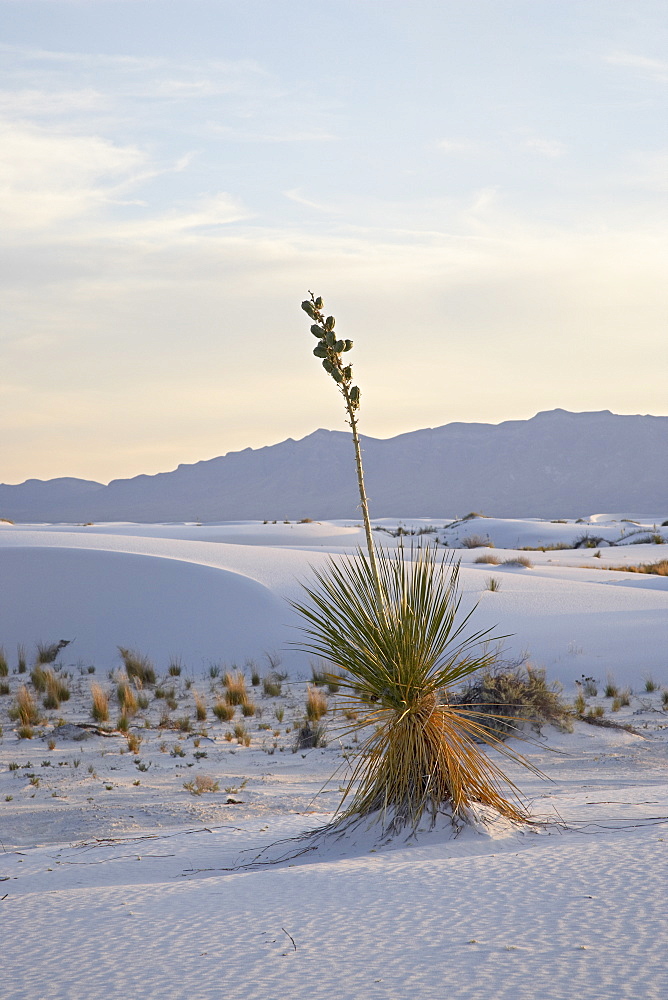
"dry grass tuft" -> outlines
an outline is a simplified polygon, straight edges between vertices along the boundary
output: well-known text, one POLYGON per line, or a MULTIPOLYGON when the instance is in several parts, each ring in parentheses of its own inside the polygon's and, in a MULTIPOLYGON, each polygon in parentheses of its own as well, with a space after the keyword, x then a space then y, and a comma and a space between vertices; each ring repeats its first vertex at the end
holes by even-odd
POLYGON ((521 666, 508 668, 502 666, 483 668, 456 696, 456 704, 474 708, 472 715, 487 730, 502 739, 519 732, 526 721, 538 727, 542 723, 550 723, 567 730, 571 730, 570 709, 561 699, 561 686, 557 683, 547 684, 545 669, 521 666))
POLYGON ((533 564, 529 558, 524 556, 517 556, 503 561, 501 565, 505 566, 514 567, 533 568, 533 564))
POLYGON ((237 706, 242 705, 248 701, 248 695, 245 677, 241 670, 234 673, 226 672, 223 679, 223 683, 226 689, 225 699, 229 705, 237 706))
POLYGON ((500 558, 492 554, 484 554, 477 557, 474 561, 475 564, 482 564, 499 565, 501 561, 500 558))
POLYGON ((26 686, 21 686, 17 692, 14 705, 9 711, 9 715, 11 719, 18 720, 23 726, 32 726, 37 724, 40 720, 40 713, 37 705, 32 695, 26 686))
POLYGON ((109 699, 107 694, 99 684, 93 683, 91 686, 91 697, 92 701, 91 708, 91 717, 97 722, 104 722, 108 720, 109 716, 109 699))
POLYGON ((212 710, 215 716, 221 721, 230 721, 233 717, 235 713, 235 708, 224 701, 218 700, 213 706, 212 710))
POLYGON ((328 711, 328 704, 327 699, 323 692, 315 688, 309 686, 307 691, 306 706, 306 716, 309 721, 317 721, 325 715, 328 711))
POLYGON ((207 713, 206 703, 203 697, 197 693, 194 694, 195 708, 195 713, 197 721, 203 721, 206 719, 207 713))
POLYGON ((469 549, 484 547, 493 548, 494 546, 490 539, 484 536, 477 534, 473 534, 462 539, 461 542, 462 547, 469 549))
POLYGON ((136 714, 138 707, 137 697, 135 692, 130 686, 127 680, 121 680, 117 686, 116 692, 118 702, 123 714, 131 717, 136 714))
POLYGON ((154 684, 156 680, 156 675, 155 670, 150 660, 147 656, 140 654, 133 650, 119 646, 118 649, 124 664, 128 677, 138 679, 143 684, 154 684))

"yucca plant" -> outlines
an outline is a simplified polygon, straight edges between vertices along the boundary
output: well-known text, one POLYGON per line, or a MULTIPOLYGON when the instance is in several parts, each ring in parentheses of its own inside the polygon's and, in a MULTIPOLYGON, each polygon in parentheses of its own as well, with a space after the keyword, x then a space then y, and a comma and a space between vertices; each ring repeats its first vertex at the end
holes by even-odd
POLYGON ((375 546, 371 530, 356 417, 360 402, 359 388, 352 385, 352 369, 342 358, 354 345, 334 335, 335 318, 324 316, 322 299, 311 294, 301 306, 314 322, 310 330, 319 340, 314 352, 342 392, 353 437, 357 475, 367 548, 350 557, 331 559, 324 570, 315 572, 315 585, 304 585, 307 601, 292 603, 304 622, 301 648, 333 663, 353 729, 361 732, 352 773, 344 792, 339 821, 365 816, 377 818, 385 831, 396 832, 405 827, 416 829, 425 815, 434 823, 440 812, 466 819, 470 805, 481 803, 516 821, 529 818, 514 785, 475 742, 480 740, 535 771, 530 763, 507 747, 474 719, 475 712, 449 703, 448 691, 491 660, 490 654, 476 652, 489 633, 468 634, 470 614, 461 615, 458 588, 459 563, 428 545, 407 550, 403 545, 391 552, 375 546))

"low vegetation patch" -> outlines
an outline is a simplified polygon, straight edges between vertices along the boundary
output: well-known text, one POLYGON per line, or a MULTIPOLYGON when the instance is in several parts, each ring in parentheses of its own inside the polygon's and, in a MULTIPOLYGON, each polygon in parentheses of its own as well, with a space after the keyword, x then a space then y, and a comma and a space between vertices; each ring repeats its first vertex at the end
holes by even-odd
POLYGON ((544 669, 521 665, 516 667, 493 666, 483 669, 463 688, 453 698, 453 703, 459 706, 470 706, 470 715, 485 731, 503 739, 520 731, 524 722, 536 727, 550 723, 568 731, 571 727, 569 721, 570 709, 561 697, 561 686, 557 683, 547 683, 544 669))

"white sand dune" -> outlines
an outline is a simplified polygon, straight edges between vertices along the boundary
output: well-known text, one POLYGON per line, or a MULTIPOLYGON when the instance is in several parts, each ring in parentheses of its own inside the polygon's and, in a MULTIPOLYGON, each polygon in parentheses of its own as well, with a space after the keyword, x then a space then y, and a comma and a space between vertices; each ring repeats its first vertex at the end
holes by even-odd
MULTIPOLYGON (((586 525, 476 520, 449 531, 488 533, 496 549, 460 549, 464 608, 479 600, 474 628, 496 627, 510 659, 524 650, 571 694, 583 674, 598 679, 599 693, 588 700, 636 732, 577 724, 572 735, 548 729, 533 743, 517 745, 550 780, 509 768, 541 825, 525 831, 499 820, 454 836, 450 828, 382 845, 369 830, 301 854, 308 841, 287 842, 285 863, 247 870, 237 866, 271 844, 325 824, 334 813, 346 771, 345 742, 331 722, 327 748, 291 754, 310 669, 306 658, 286 645, 297 636, 288 600, 300 594, 299 582, 331 553, 350 551, 363 540, 359 527, 349 523, 184 525, 4 526, 0 529, 0 640, 15 671, 15 644, 73 638, 60 657, 74 692, 32 740, 19 740, 6 712, 12 697, 0 697, 0 913, 3 917, 2 995, 10 1000, 89 1000, 123 995, 163 1000, 276 997, 398 1000, 425 997, 615 1000, 662 1000, 668 993, 665 947, 668 913, 664 888, 668 839, 668 720, 661 685, 668 686, 668 580, 604 568, 658 560, 665 548, 652 544, 529 553, 533 568, 474 563, 482 551, 510 559, 521 545, 572 541, 574 532, 619 536, 623 518, 606 514, 586 525), (141 744, 131 753, 122 734, 79 741, 52 736, 58 715, 73 723, 89 720, 91 681, 113 688, 106 672, 119 665, 118 644, 149 654, 178 703, 174 716, 193 716, 195 690, 207 699, 208 719, 188 730, 157 728, 162 702, 155 698, 130 728, 141 744), (255 659, 267 673, 266 651, 279 654, 288 673, 281 697, 263 697, 261 687, 251 689, 261 713, 246 720, 251 745, 228 738, 209 710, 221 687, 209 667, 255 659), (616 716, 601 688, 609 675, 636 692, 616 716), (195 797, 187 788, 198 775, 217 781, 218 790, 195 797), (165 676, 170 657, 182 658, 182 677, 165 676), (490 575, 501 581, 498 593, 484 589, 490 575), (659 688, 645 691, 650 674, 659 688)), ((7 680, 13 694, 25 677, 11 672, 7 680)), ((405 519, 406 529, 428 524, 405 519)))

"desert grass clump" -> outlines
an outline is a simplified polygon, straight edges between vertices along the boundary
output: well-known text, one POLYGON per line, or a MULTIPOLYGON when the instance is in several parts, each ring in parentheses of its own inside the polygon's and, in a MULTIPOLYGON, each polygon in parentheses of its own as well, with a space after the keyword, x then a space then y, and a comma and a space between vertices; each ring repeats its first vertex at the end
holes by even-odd
POLYGON ((69 700, 70 696, 70 691, 66 681, 62 678, 57 676, 51 669, 44 672, 45 682, 45 696, 43 700, 44 707, 48 709, 57 709, 63 701, 69 700))
POLYGON ((204 721, 207 716, 207 709, 205 700, 200 694, 195 693, 194 697, 195 705, 195 714, 197 721, 204 721))
POLYGON ((4 682, 0 682, 0 696, 5 696, 10 694, 10 687, 9 683, 2 681, 4 682))
POLYGON ((120 732, 127 733, 129 729, 129 718, 126 712, 122 712, 118 718, 116 727, 120 732))
POLYGON ((223 683, 226 689, 225 698, 228 704, 234 706, 243 705, 248 699, 245 676, 240 670, 235 672, 226 672, 223 679, 223 683))
POLYGON ((168 672, 169 676, 177 677, 181 675, 182 669, 182 664, 180 658, 171 658, 168 668, 168 672))
POLYGON ((580 690, 577 694, 573 704, 573 708, 576 715, 581 716, 583 715, 586 709, 586 701, 583 694, 580 690))
POLYGON ((37 705, 31 693, 26 686, 21 686, 16 695, 14 705, 9 711, 9 715, 11 719, 19 721, 23 726, 35 726, 40 720, 40 713, 37 705))
POLYGON ((22 724, 16 730, 18 739, 32 739, 34 735, 34 730, 32 726, 28 724, 22 724))
POLYGON ((518 556, 507 559, 502 562, 503 566, 527 568, 533 568, 533 564, 529 558, 524 556, 518 556))
POLYGON ((476 534, 464 537, 461 541, 461 546, 468 549, 483 547, 494 548, 493 544, 489 538, 476 534))
POLYGON ((491 554, 484 554, 475 558, 474 563, 476 564, 480 564, 499 565, 501 561, 500 558, 495 555, 491 554))
POLYGON ((109 718, 109 700, 108 695, 98 683, 91 684, 91 716, 97 723, 106 722, 109 718))
POLYGON ((615 682, 609 677, 606 683, 604 691, 605 697, 612 698, 617 698, 619 694, 619 689, 615 682))
POLYGON ((499 592, 501 588, 501 582, 499 578, 493 577, 489 577, 485 582, 485 589, 490 592, 499 592))
POLYGON ((212 710, 214 714, 219 721, 230 721, 233 717, 235 713, 235 707, 228 704, 227 702, 219 700, 213 705, 212 710))
POLYGON ((281 681, 275 673, 271 673, 262 678, 262 684, 263 692, 266 697, 279 697, 282 693, 282 685, 281 681))
POLYGON ((142 742, 142 738, 140 734, 136 733, 127 733, 127 744, 129 752, 136 754, 138 753, 142 742))
POLYGON ((26 673, 27 669, 27 658, 25 646, 21 644, 17 644, 17 671, 19 674, 26 673))
POLYGON ((41 664, 37 664, 31 671, 30 675, 30 679, 35 691, 42 693, 46 691, 48 674, 50 671, 45 670, 41 664))
POLYGON ((306 704, 306 718, 310 721, 317 721, 325 715, 328 711, 328 704, 326 696, 322 692, 315 688, 309 686, 307 691, 306 704))
POLYGON ((251 717, 255 715, 257 710, 255 705, 252 701, 247 701, 241 704, 241 712, 244 717, 251 717))
POLYGON ((137 697, 135 692, 129 684, 127 679, 119 681, 116 690, 117 699, 123 713, 130 717, 136 714, 138 707, 137 697))
POLYGON ((345 356, 353 347, 352 341, 337 337, 334 316, 325 316, 323 300, 311 293, 301 306, 313 322, 310 331, 318 340, 313 352, 341 391, 352 436, 366 547, 353 557, 331 558, 324 571, 314 571, 316 584, 304 586, 306 601, 292 603, 304 622, 302 649, 336 665, 343 696, 361 713, 352 726, 361 738, 341 805, 340 821, 368 816, 378 819, 384 831, 397 831, 407 826, 415 830, 426 814, 435 823, 439 814, 466 817, 470 806, 477 803, 492 807, 505 816, 518 821, 529 819, 513 784, 473 740, 477 736, 535 772, 534 768, 449 700, 450 689, 488 662, 488 656, 474 652, 486 632, 463 636, 471 615, 459 616, 458 564, 428 544, 408 552, 402 545, 393 553, 376 546, 373 538, 365 488, 357 420, 361 394, 345 356), (505 797, 504 785, 516 800, 505 797))
POLYGON ((119 646, 118 649, 124 664, 125 670, 129 678, 138 679, 143 684, 154 684, 156 680, 155 668, 148 657, 133 650, 119 646))
POLYGON ((645 682, 644 686, 647 693, 651 693, 657 690, 658 686, 656 682, 650 675, 645 678, 645 682))
POLYGON ((4 648, 0 645, 0 677, 4 677, 8 676, 9 672, 9 667, 4 648))

